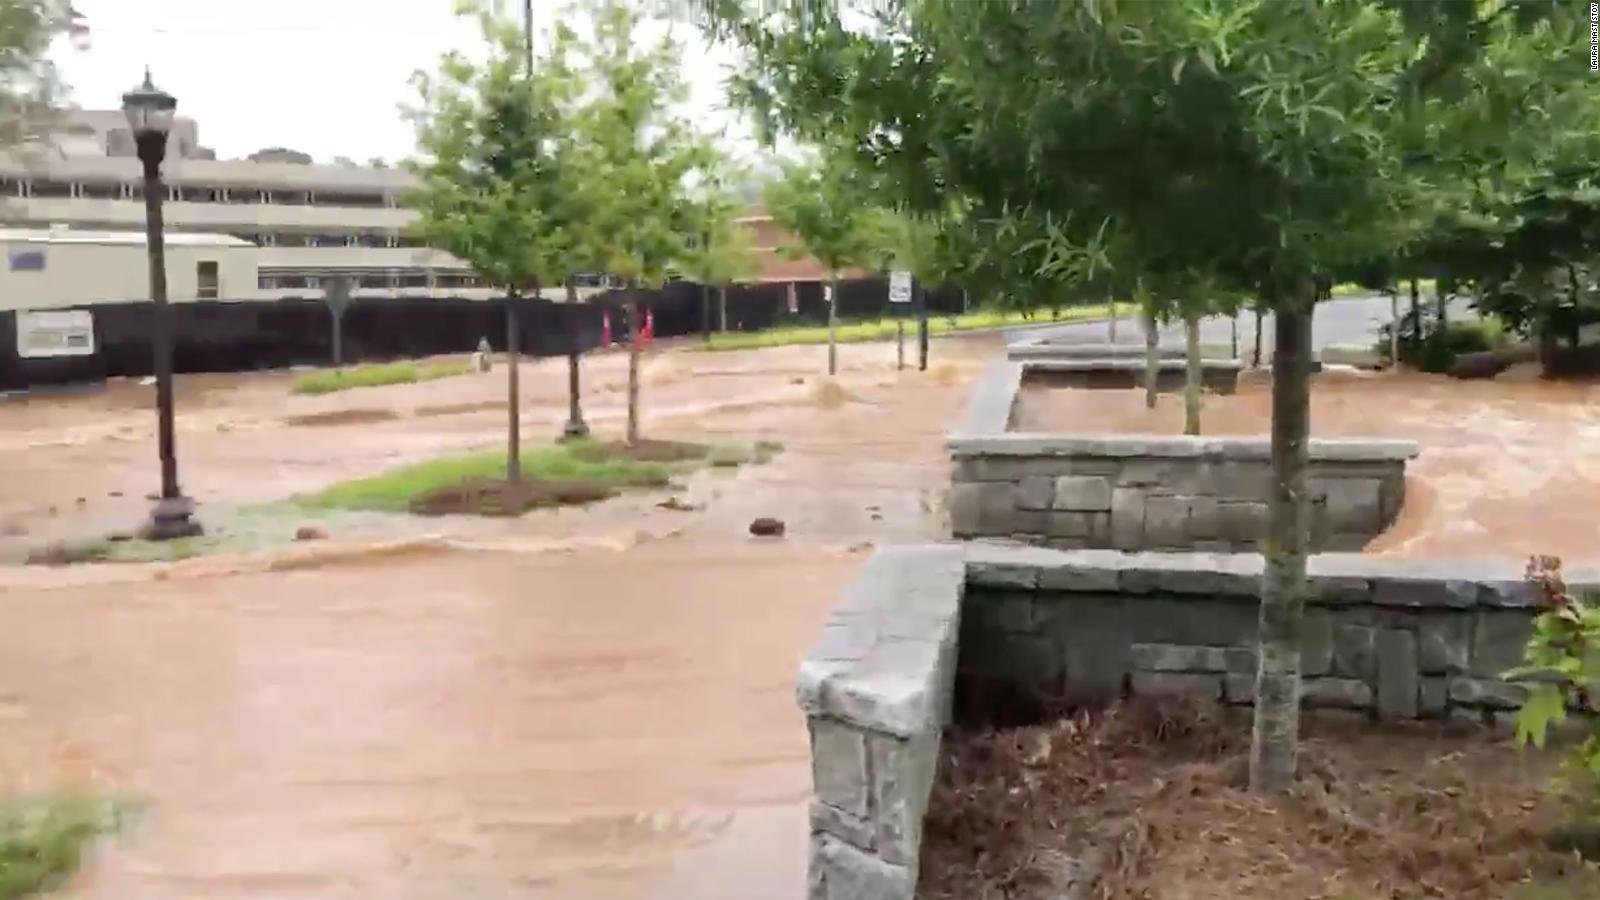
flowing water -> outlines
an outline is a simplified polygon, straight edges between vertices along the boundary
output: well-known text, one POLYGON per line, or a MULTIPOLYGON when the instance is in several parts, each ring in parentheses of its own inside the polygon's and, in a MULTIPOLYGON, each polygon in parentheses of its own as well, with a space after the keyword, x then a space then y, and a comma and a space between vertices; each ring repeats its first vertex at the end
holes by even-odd
MULTIPOLYGON (((1520 560, 1537 553, 1557 554, 1573 561, 1600 562, 1600 459, 1591 451, 1600 435, 1600 384, 1545 381, 1530 367, 1518 367, 1492 381, 1465 381, 1413 372, 1386 374, 1331 370, 1314 378, 1311 410, 1312 436, 1409 438, 1420 442, 1421 454, 1407 466, 1407 497, 1398 521, 1369 545, 1367 552, 1412 557, 1500 556, 1520 560)), ((1028 387, 1019 400, 1014 430, 1180 434, 1183 420, 1181 396, 1162 394, 1155 410, 1146 410, 1141 391, 1069 391, 1028 387)), ((1206 395, 1201 420, 1204 435, 1265 435, 1270 421, 1270 380, 1246 375, 1234 396, 1206 395)))
MULTIPOLYGON (((214 557, 174 563, 53 569, 0 565, 0 791, 91 785, 129 798, 139 812, 126 833, 104 842, 60 896, 98 900, 284 898, 530 898, 796 900, 804 894, 808 741, 791 691, 796 663, 871 543, 939 538, 949 465, 940 439, 997 340, 938 342, 933 373, 895 372, 892 346, 844 347, 838 383, 819 380, 822 348, 654 356, 644 372, 647 433, 715 442, 778 439, 788 448, 769 465, 698 474, 674 493, 691 511, 659 507, 664 491, 509 520, 351 516, 328 520, 332 541, 290 546, 282 536, 214 557), (774 543, 747 537, 747 522, 765 514, 785 519, 789 536, 774 543)), ((1318 433, 1417 437, 1422 443, 1401 522, 1373 550, 1411 555, 1539 549, 1578 554, 1595 543, 1596 470, 1582 452, 1597 427, 1590 388, 1522 381, 1469 384, 1412 376, 1329 375, 1319 378, 1313 416, 1318 433)), ((285 373, 181 379, 179 440, 183 481, 214 528, 244 528, 238 508, 503 438, 503 368, 491 375, 292 398, 285 373)), ((39 540, 135 525, 155 474, 149 387, 120 382, 97 394, 0 404, 0 560, 39 540)), ((1018 425, 1082 431, 1177 431, 1176 397, 1147 414, 1135 391, 1024 393, 1018 425)), ((562 360, 525 365, 525 441, 556 433, 565 414, 562 360)), ((1249 381, 1236 397, 1207 399, 1208 433, 1264 431, 1267 389, 1249 381)), ((611 355, 585 361, 591 421, 613 432, 621 416, 622 359, 611 355)))
MULTIPOLYGON (((792 697, 795 669, 820 622, 874 541, 935 539, 943 530, 940 495, 949 473, 940 438, 986 353, 955 342, 928 376, 892 371, 892 348, 844 348, 848 369, 827 388, 814 374, 821 350, 657 357, 645 374, 649 433, 711 441, 781 440, 787 449, 768 465, 698 474, 676 493, 693 512, 658 507, 663 491, 505 521, 352 517, 331 519, 332 542, 263 548, 170 564, 52 569, 0 565, 0 791, 88 785, 132 799, 138 814, 126 833, 102 844, 63 898, 535 898, 791 900, 803 896, 809 777, 807 734, 792 697), (779 543, 748 538, 746 525, 760 514, 784 518, 789 535, 779 543)), ((184 379, 179 436, 185 484, 202 499, 201 518, 235 528, 229 505, 269 500, 442 452, 498 443, 504 424, 500 375, 310 398, 287 397, 284 375, 184 379)), ((0 462, 18 473, 0 496, 16 544, 137 522, 153 459, 146 387, 118 383, 102 394, 0 406, 0 462)), ((560 427, 564 371, 541 362, 524 372, 529 440, 560 427)), ((618 359, 587 364, 592 421, 616 427, 618 359)))

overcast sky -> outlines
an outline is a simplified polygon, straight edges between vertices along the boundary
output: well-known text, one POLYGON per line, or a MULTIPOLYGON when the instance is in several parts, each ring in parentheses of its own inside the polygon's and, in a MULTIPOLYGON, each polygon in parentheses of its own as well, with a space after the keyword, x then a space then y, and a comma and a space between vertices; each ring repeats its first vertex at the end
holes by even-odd
MULTIPOLYGON (((413 98, 407 80, 417 68, 433 69, 442 52, 481 46, 475 23, 454 16, 454 0, 74 0, 90 28, 86 48, 58 45, 54 57, 72 89, 71 102, 88 109, 117 108, 122 93, 138 83, 148 63, 158 86, 178 97, 180 113, 198 121, 201 143, 217 151, 219 158, 237 158, 266 147, 283 146, 309 153, 320 163, 340 155, 364 162, 375 156, 393 161, 409 155, 415 146, 411 127, 399 117, 398 105, 413 98)), ((743 147, 748 133, 725 108, 722 85, 731 54, 706 47, 692 30, 681 24, 673 28, 684 48, 685 75, 693 90, 692 112, 711 129, 730 128, 743 147)), ((555 0, 535 0, 535 27, 547 29, 559 4, 555 0)), ((507 5, 515 13, 522 5, 513 0, 507 5)))

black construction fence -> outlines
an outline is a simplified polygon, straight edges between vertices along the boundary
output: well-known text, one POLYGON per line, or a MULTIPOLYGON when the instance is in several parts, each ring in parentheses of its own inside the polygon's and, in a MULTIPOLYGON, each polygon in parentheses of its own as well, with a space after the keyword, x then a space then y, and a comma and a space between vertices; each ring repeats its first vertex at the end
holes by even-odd
MULTIPOLYGON (((304 365, 330 365, 333 357, 332 312, 321 299, 189 301, 171 305, 174 368, 181 373, 244 371, 304 365)), ((355 298, 345 308, 342 330, 345 362, 352 363, 470 352, 485 338, 496 351, 506 348, 506 301, 457 298, 355 298)), ((0 311, 0 391, 153 374, 152 341, 156 318, 152 302, 83 305, 93 314, 96 352, 91 356, 27 358, 18 355, 15 311, 0 311)), ((627 332, 625 292, 615 289, 572 305, 540 299, 516 300, 521 351, 535 357, 593 350, 601 343, 605 310, 610 310, 614 340, 622 341, 627 332)), ((726 290, 727 330, 754 331, 784 325, 823 324, 827 317, 822 284, 794 283, 794 307, 791 311, 789 283, 732 286, 726 290)), ((720 298, 695 283, 680 281, 640 293, 640 307, 651 311, 657 339, 693 335, 720 325, 720 298)), ((891 309, 885 278, 862 278, 841 282, 839 309, 841 320, 865 320, 910 313, 906 308, 891 309)), ((960 292, 943 290, 924 293, 930 315, 954 315, 964 308, 960 292)))

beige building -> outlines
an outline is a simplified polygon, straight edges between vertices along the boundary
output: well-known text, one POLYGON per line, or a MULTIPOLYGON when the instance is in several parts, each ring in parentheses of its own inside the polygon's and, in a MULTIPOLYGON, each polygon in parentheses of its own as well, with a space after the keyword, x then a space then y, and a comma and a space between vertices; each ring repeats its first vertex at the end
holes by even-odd
MULTIPOLYGON (((412 180, 404 170, 267 161, 213 159, 198 144, 194 123, 179 119, 163 167, 166 195, 163 209, 167 233, 174 240, 186 234, 230 236, 257 250, 255 284, 225 284, 224 297, 238 299, 322 295, 321 281, 334 275, 355 278, 355 296, 490 296, 465 265, 448 254, 425 247, 406 231, 417 215, 402 204, 412 180)), ((0 158, 0 223, 14 228, 102 232, 143 230, 145 221, 142 171, 121 113, 86 111, 69 114, 47 140, 0 158)))
MULTIPOLYGON (((0 309, 38 310, 95 304, 144 301, 149 299, 147 246, 143 232, 130 231, 46 230, 0 228, 0 309)), ((225 235, 176 233, 166 236, 165 252, 169 299, 175 302, 224 299, 249 299, 257 293, 257 248, 247 242, 225 235)))

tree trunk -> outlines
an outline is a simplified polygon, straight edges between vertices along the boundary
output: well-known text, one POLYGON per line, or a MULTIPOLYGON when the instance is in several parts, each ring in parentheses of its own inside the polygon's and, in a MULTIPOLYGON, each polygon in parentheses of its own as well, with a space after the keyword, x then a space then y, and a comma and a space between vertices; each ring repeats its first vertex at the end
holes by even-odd
POLYGON ((836 341, 837 319, 837 307, 839 299, 839 278, 835 272, 830 279, 828 307, 827 311, 828 343, 827 353, 828 359, 828 376, 834 376, 837 372, 837 350, 836 341))
POLYGON ((1113 294, 1110 303, 1110 314, 1108 322, 1108 342, 1113 345, 1117 343, 1117 338, 1119 315, 1117 305, 1113 294))
POLYGON ((1398 369, 1399 363, 1399 339, 1401 327, 1398 290, 1392 290, 1390 296, 1391 329, 1389 355, 1391 369, 1398 369))
POLYGON ((1252 368, 1259 369, 1261 365, 1262 347, 1263 301, 1258 297, 1254 307, 1254 326, 1252 368))
POLYGON ((1309 420, 1309 377, 1314 293, 1309 279, 1299 286, 1300 293, 1275 310, 1271 439, 1272 485, 1267 533, 1262 544, 1265 567, 1259 611, 1258 665, 1250 775, 1251 789, 1262 792, 1283 792, 1291 787, 1296 773, 1300 683, 1300 645, 1305 597, 1309 514, 1307 483, 1309 420))
POLYGON ((1160 358, 1159 357, 1159 333, 1154 313, 1147 301, 1143 313, 1143 321, 1145 337, 1145 365, 1144 382, 1146 407, 1153 409, 1157 404, 1157 398, 1160 358))
POLYGON ((507 479, 511 482, 518 482, 521 478, 520 449, 519 357, 520 341, 520 327, 516 309, 518 293, 514 288, 508 291, 506 310, 508 388, 508 406, 507 479))
POLYGON ((1448 335, 1448 300, 1454 294, 1455 286, 1453 282, 1447 282, 1443 279, 1438 279, 1436 283, 1436 296, 1435 300, 1436 312, 1436 322, 1439 334, 1448 335))
POLYGON ((926 371, 928 366, 930 336, 927 309, 926 296, 920 279, 913 279, 913 296, 917 319, 918 361, 918 371, 926 371))
POLYGON ((1236 308, 1230 317, 1230 344, 1231 358, 1236 361, 1239 359, 1239 333, 1238 312, 1236 308))
POLYGON ((1423 325, 1421 317, 1419 287, 1417 278, 1411 278, 1410 283, 1410 299, 1412 327, 1412 336, 1411 343, 1414 348, 1421 344, 1423 337, 1423 325))
POLYGON ((727 302, 727 287, 725 285, 718 287, 719 315, 719 323, 718 330, 724 332, 728 331, 727 302))
POLYGON ((709 345, 711 338, 711 285, 702 283, 701 292, 701 326, 703 342, 709 345))
POLYGON ((1200 318, 1196 311, 1186 310, 1184 315, 1186 356, 1186 373, 1184 393, 1185 419, 1184 434, 1198 436, 1201 432, 1200 422, 1202 375, 1200 340, 1200 318))
POLYGON ((905 338, 904 318, 896 319, 897 367, 897 371, 904 370, 904 365, 905 348, 904 344, 905 338))
POLYGON ((630 446, 636 446, 640 439, 639 407, 640 317, 637 285, 630 284, 627 289, 627 299, 626 303, 629 329, 629 347, 627 397, 626 442, 630 446))
MULTIPOLYGON (((577 319, 576 312, 569 312, 568 320, 571 324, 569 350, 567 355, 569 400, 569 418, 563 430, 563 437, 567 439, 580 439, 589 436, 589 430, 584 420, 581 405, 581 388, 580 349, 578 345, 577 319)), ((574 311, 578 301, 575 285, 569 280, 566 286, 566 301, 574 311)))
POLYGON ((333 362, 335 367, 342 367, 344 359, 342 333, 342 313, 334 310, 332 317, 333 362))

